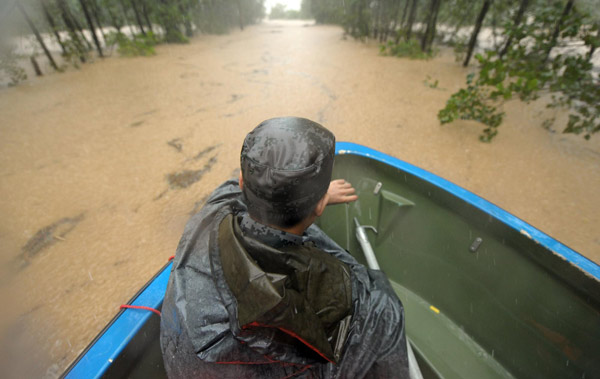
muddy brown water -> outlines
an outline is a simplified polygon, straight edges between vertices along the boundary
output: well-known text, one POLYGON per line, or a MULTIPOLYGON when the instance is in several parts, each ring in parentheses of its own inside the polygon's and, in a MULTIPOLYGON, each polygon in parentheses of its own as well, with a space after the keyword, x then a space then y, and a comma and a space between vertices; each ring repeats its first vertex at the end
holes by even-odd
MULTIPOLYGON (((157 47, 157 56, 146 58, 110 58, 61 74, 50 75, 0 92, 0 265, 2 272, 0 290, 4 304, 0 325, 4 342, 0 347, 4 362, 21 362, 11 372, 53 377, 62 372, 117 311, 173 254, 186 221, 216 186, 237 172, 241 144, 246 133, 261 121, 274 116, 295 115, 317 120, 332 130, 340 141, 352 141, 367 145, 431 171, 495 203, 595 261, 600 263, 600 136, 588 142, 579 137, 548 132, 539 126, 544 116, 553 115, 540 104, 508 103, 506 120, 493 144, 481 144, 477 138, 482 127, 469 121, 441 127, 435 116, 450 94, 462 85, 467 71, 455 62, 452 53, 444 50, 432 61, 415 61, 379 56, 377 46, 343 39, 341 29, 331 26, 305 26, 306 22, 270 22, 220 36, 204 36, 193 39, 189 45, 157 47), (425 84, 428 76, 439 81, 438 89, 425 84)), ((558 113, 559 121, 567 115, 558 113)))

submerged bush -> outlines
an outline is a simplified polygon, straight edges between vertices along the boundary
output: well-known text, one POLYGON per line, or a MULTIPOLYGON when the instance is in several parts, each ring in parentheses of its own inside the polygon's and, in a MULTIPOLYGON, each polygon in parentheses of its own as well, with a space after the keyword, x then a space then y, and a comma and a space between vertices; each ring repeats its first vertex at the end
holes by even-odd
POLYGON ((24 69, 18 66, 17 61, 17 56, 11 52, 0 52, 0 72, 4 72, 10 79, 9 86, 14 86, 18 84, 18 83, 27 79, 27 75, 24 69))
POLYGON ((389 41, 385 44, 380 44, 380 54, 388 56, 405 57, 412 59, 430 59, 435 55, 436 51, 428 52, 423 52, 418 41, 414 40, 407 41, 400 41, 396 43, 392 41, 389 41))
POLYGON ((125 34, 118 32, 120 33, 111 32, 107 37, 107 45, 119 45, 117 50, 121 56, 131 57, 136 56, 150 56, 156 54, 154 47, 159 41, 157 37, 151 32, 147 32, 146 35, 140 34, 134 35, 132 39, 128 38, 125 34))
POLYGON ((19 55, 15 52, 14 47, 8 44, 7 41, 0 41, 0 76, 4 77, 8 77, 10 79, 9 86, 14 86, 18 84, 18 83, 27 79, 27 75, 24 69, 18 65, 18 60, 23 57, 19 55))

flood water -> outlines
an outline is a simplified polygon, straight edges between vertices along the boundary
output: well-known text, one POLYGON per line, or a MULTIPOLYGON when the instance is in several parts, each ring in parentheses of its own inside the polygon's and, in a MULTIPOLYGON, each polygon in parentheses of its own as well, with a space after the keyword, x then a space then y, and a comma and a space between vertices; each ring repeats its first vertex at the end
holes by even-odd
MULTIPOLYGON (((173 255, 186 221, 216 186, 237 172, 241 145, 246 133, 264 119, 288 114, 317 120, 333 131, 339 141, 351 141, 367 145, 435 173, 491 201, 600 264, 600 135, 587 142, 580 137, 548 132, 539 125, 544 118, 554 115, 540 104, 507 103, 507 118, 493 144, 480 143, 477 138, 482 127, 472 121, 440 126, 436 116, 451 93, 463 85, 468 70, 456 63, 451 51, 444 50, 432 61, 415 61, 379 56, 377 45, 342 39, 342 29, 332 26, 307 26, 307 22, 269 22, 221 36, 200 36, 187 45, 158 47, 156 57, 124 58, 113 57, 61 74, 49 75, 0 92, 0 264, 2 268, 0 293, 6 301, 1 320, 2 339, 29 351, 20 369, 52 378, 61 373, 129 298, 173 255), (425 84, 428 77, 440 82, 436 89, 425 84)), ((4 342, 0 352, 3 359, 19 362, 4 342)), ((558 112, 558 126, 567 116, 558 112)))

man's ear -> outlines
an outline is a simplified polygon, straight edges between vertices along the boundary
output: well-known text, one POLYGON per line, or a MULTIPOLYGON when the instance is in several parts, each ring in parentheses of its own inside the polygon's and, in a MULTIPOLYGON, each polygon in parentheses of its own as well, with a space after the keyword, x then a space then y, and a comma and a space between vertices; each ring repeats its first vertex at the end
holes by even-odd
POLYGON ((240 170, 239 177, 239 185, 240 189, 243 189, 243 176, 241 171, 240 170))
POLYGON ((317 204, 315 208, 314 213, 317 217, 320 217, 324 211, 328 203, 329 199, 329 195, 327 192, 317 204))

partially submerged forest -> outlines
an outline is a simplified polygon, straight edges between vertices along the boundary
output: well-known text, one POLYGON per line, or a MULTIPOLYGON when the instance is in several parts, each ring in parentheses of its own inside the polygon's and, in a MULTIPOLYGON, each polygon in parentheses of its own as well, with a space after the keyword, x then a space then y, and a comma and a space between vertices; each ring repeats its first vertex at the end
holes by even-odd
MULTIPOLYGON (((304 0, 303 12, 313 14, 317 22, 341 24, 348 35, 358 39, 377 39, 381 44, 381 52, 385 54, 416 59, 427 59, 435 55, 436 44, 453 46, 458 59, 466 68, 474 57, 479 69, 467 75, 465 86, 450 97, 445 107, 437 114, 442 125, 458 119, 478 121, 486 126, 479 139, 488 143, 496 135, 505 115, 502 104, 513 97, 528 102, 543 97, 548 107, 570 112, 566 124, 555 126, 564 133, 580 134, 587 139, 600 130, 600 61, 597 50, 600 45, 600 12, 595 1, 574 0, 350 0, 304 0), (488 43, 479 47, 481 52, 474 54, 484 28, 489 30, 488 43)), ((552 131, 555 119, 551 117, 542 121, 542 126, 552 131)))
MULTIPOLYGON (((382 54, 415 59, 431 59, 441 44, 453 47, 458 61, 466 67, 475 60, 478 70, 467 75, 464 87, 450 96, 445 107, 439 111, 438 118, 443 125, 458 119, 479 121, 485 127, 479 139, 488 143, 496 135, 505 115, 503 104, 514 97, 526 102, 543 98, 549 108, 569 112, 565 125, 555 125, 555 117, 550 116, 542 121, 542 126, 552 131, 579 134, 588 139, 600 130, 600 60, 597 50, 600 45, 600 13, 591 0, 303 0, 301 11, 287 11, 280 3, 273 8, 271 18, 313 17, 317 23, 332 23, 342 25, 346 34, 360 40, 373 39, 379 41, 382 54)), ((154 55, 154 45, 161 43, 186 43, 195 33, 224 33, 233 28, 258 22, 265 17, 264 0, 29 0, 24 1, 9 1, 0 12, 4 20, 2 33, 5 38, 10 30, 16 35, 30 34, 35 37, 35 50, 26 54, 37 76, 44 74, 37 59, 43 54, 52 70, 61 71, 68 65, 78 66, 89 61, 91 57, 102 57, 114 48, 123 56, 154 55), (49 43, 60 46, 62 64, 58 63, 48 47, 49 43)), ((0 71, 15 85, 26 78, 26 72, 17 61, 25 56, 17 53, 7 37, 0 41, 0 71)))
POLYGON ((52 69, 60 71, 70 64, 76 66, 88 62, 91 57, 102 57, 115 46, 121 55, 129 56, 154 54, 154 45, 161 43, 187 43, 188 39, 198 33, 221 34, 235 27, 242 29, 247 25, 256 23, 265 17, 263 0, 76 0, 11 0, 4 3, 0 9, 0 70, 10 78, 10 84, 15 85, 26 78, 25 70, 16 63, 22 56, 10 42, 11 37, 34 35, 36 49, 27 55, 37 75, 44 75, 37 61, 41 51, 52 69), (49 48, 48 44, 58 44, 64 65, 59 65, 49 48))

